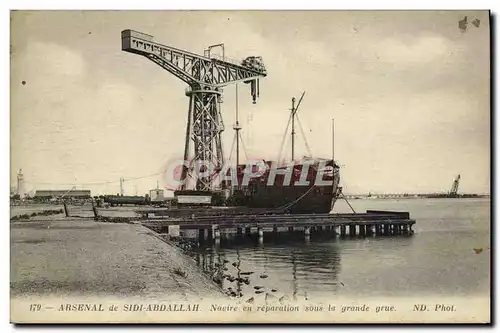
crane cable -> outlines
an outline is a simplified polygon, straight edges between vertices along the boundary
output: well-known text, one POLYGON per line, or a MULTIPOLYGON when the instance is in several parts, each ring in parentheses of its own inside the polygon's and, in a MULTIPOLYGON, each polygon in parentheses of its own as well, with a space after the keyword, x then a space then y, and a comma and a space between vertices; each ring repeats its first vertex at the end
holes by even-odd
POLYGON ((307 141, 303 128, 299 119, 298 114, 296 114, 298 124, 305 143, 306 149, 310 157, 311 156, 312 158, 312 153, 307 141))
MULTIPOLYGON (((241 133, 238 134, 241 145, 243 149, 244 154, 246 159, 248 160, 248 157, 247 153, 243 140, 241 133)), ((237 139, 235 134, 235 136, 232 143, 230 153, 228 160, 231 161, 232 155, 234 151, 234 146, 237 139)))
POLYGON ((241 134, 240 132, 240 137, 241 143, 245 156, 245 157, 247 160, 248 162, 248 157, 245 145, 244 144, 243 140, 241 136, 241 134))
POLYGON ((282 206, 276 208, 273 210, 279 210, 283 209, 285 210, 291 207, 301 200, 304 197, 311 191, 316 187, 316 185, 312 185, 306 192, 299 197, 293 201, 282 206))
POLYGON ((232 144, 231 146, 230 153, 228 159, 230 161, 231 161, 232 155, 233 153, 236 140, 236 134, 233 138, 232 144))
POLYGON ((292 118, 292 116, 289 116, 288 122, 286 128, 281 142, 280 147, 278 158, 278 161, 276 162, 280 163, 281 156, 284 148, 286 138, 288 137, 288 131, 292 118))

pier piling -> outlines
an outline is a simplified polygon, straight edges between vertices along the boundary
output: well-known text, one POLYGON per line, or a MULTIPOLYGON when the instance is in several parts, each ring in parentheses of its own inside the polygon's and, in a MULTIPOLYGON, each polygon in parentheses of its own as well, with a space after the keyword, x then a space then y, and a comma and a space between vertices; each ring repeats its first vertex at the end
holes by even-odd
POLYGON ((215 232, 214 244, 217 246, 220 245, 221 238, 220 237, 220 232, 221 231, 217 230, 215 232))
POLYGON ((386 236, 388 236, 390 231, 389 228, 390 228, 390 224, 384 224, 383 227, 383 234, 386 236))
POLYGON ((356 225, 352 224, 349 227, 349 235, 350 237, 354 237, 356 234, 356 225))
POLYGON ((359 235, 363 237, 365 236, 366 232, 366 226, 364 225, 360 225, 359 228, 359 235))
POLYGON ((202 228, 198 230, 198 237, 199 243, 203 243, 205 239, 205 229, 202 228))
POLYGON ((69 217, 69 212, 67 206, 67 204, 64 200, 63 205, 66 218, 67 217, 69 217))
POLYGON ((263 228, 258 227, 257 229, 258 235, 258 240, 259 244, 263 244, 264 240, 264 233, 263 228))
POLYGON ((366 236, 372 236, 373 234, 373 226, 370 224, 366 226, 366 236))

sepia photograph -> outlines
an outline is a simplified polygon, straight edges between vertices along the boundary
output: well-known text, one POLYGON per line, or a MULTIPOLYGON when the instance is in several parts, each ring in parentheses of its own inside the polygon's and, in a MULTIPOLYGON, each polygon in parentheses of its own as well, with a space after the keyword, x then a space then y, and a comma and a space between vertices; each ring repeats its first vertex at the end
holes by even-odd
POLYGON ((12 324, 59 323, 283 323, 337 324, 454 323, 491 324, 492 281, 491 126, 492 111, 491 11, 483 10, 11 10, 10 15, 10 318, 12 324))

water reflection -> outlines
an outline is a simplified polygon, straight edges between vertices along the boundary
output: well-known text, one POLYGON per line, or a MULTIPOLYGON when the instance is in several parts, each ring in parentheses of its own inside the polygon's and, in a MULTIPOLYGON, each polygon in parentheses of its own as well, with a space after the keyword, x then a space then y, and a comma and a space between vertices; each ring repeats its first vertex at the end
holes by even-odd
POLYGON ((414 236, 352 238, 348 237, 344 239, 333 237, 324 231, 324 235, 312 233, 307 245, 303 231, 293 232, 265 233, 263 245, 258 245, 258 235, 254 234, 250 237, 243 235, 237 237, 223 235, 219 247, 206 246, 198 249, 193 253, 199 266, 212 274, 215 267, 221 284, 227 291, 229 287, 236 295, 244 295, 246 299, 269 296, 303 299, 307 296, 311 300, 319 296, 333 297, 341 295, 351 297, 428 296, 488 295, 490 290, 490 250, 478 254, 474 252, 474 248, 490 249, 490 201, 450 200, 407 200, 400 203, 372 200, 362 208, 363 200, 355 200, 355 209, 362 212, 365 208, 382 210, 393 209, 409 211, 417 221, 416 232, 414 236), (210 256, 214 256, 213 267, 210 267, 210 256), (260 278, 263 274, 269 277, 260 278), (264 287, 258 290, 253 287, 264 287))
POLYGON ((198 266, 225 289, 229 295, 235 297, 263 295, 267 297, 288 295, 294 299, 306 297, 308 291, 321 293, 325 291, 335 293, 340 283, 338 279, 341 263, 339 249, 335 242, 322 240, 321 237, 312 237, 306 242, 302 233, 300 237, 287 237, 281 236, 274 239, 267 239, 262 243, 252 237, 242 236, 223 239, 218 246, 212 245, 199 248, 194 255, 198 266))

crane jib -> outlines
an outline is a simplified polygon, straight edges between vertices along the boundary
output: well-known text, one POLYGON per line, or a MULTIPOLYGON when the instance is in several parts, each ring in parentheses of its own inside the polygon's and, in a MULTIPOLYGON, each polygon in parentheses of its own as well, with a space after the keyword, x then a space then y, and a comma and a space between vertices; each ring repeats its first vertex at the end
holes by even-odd
POLYGON ((240 81, 247 81, 254 80, 260 77, 265 77, 267 74, 265 70, 260 70, 243 66, 213 58, 209 58, 186 51, 156 43, 151 40, 144 39, 142 35, 138 37, 137 32, 126 30, 122 32, 122 50, 128 52, 142 55, 149 58, 182 80, 190 84, 194 82, 219 87, 240 81))

